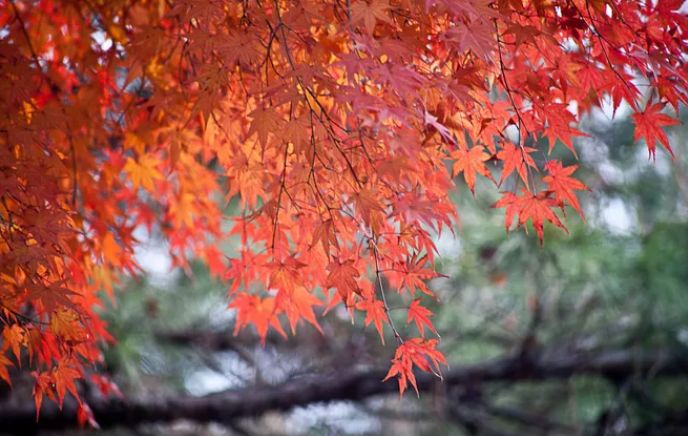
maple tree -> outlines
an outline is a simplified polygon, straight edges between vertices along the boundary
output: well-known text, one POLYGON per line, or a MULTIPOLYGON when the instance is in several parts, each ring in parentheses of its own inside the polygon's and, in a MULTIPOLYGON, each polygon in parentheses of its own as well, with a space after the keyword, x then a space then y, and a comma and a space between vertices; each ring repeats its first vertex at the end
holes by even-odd
MULTIPOLYGON (((575 178, 576 165, 566 166, 551 156, 556 147, 576 157, 573 139, 584 134, 573 126, 607 99, 615 112, 623 102, 632 109, 636 138, 645 140, 651 157, 658 143, 672 153, 664 127, 677 123, 666 111, 688 102, 686 58, 688 18, 679 11, 681 0, 493 0, 213 1, 7 1, 0 6, 0 134, 0 313, 3 325, 0 377, 11 384, 8 368, 21 365, 23 353, 36 380, 34 394, 38 410, 44 395, 61 403, 68 391, 78 398, 75 382, 101 360, 100 343, 112 340, 96 312, 123 274, 137 275, 135 230, 154 229, 165 235, 175 265, 186 269, 190 258, 204 259, 212 273, 228 281, 230 308, 236 309, 236 330, 253 324, 263 341, 270 328, 285 336, 284 321, 294 333, 301 320, 320 328, 314 308, 344 306, 352 314, 362 312, 383 338, 391 332, 398 345, 388 378, 398 378, 400 392, 415 384, 414 369, 440 374, 442 357, 429 311, 421 303, 433 295, 426 282, 436 276, 434 235, 452 228, 458 217, 449 197, 453 177, 461 174, 472 192, 478 179, 490 180, 504 192, 495 207, 506 208, 506 227, 531 225, 542 242, 546 221, 565 230, 563 215, 566 205, 583 215, 576 193, 588 188, 575 178), (418 338, 401 337, 387 305, 393 291, 405 306, 408 322, 417 325, 418 338), (223 205, 239 196, 243 213, 225 230, 223 205), (241 241, 238 254, 226 259, 216 244, 230 236, 241 241)), ((88 406, 80 401, 80 418, 89 422, 88 406)))

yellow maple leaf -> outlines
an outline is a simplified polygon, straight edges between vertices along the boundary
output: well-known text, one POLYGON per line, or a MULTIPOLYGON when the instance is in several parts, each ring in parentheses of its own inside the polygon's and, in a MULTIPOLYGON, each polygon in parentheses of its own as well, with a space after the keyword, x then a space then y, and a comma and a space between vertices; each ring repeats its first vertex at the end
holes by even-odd
POLYGON ((154 191, 154 182, 157 180, 162 180, 163 178, 162 174, 158 171, 157 166, 158 161, 152 154, 146 154, 139 156, 138 161, 128 157, 124 170, 129 176, 135 189, 142 187, 149 191, 154 191))

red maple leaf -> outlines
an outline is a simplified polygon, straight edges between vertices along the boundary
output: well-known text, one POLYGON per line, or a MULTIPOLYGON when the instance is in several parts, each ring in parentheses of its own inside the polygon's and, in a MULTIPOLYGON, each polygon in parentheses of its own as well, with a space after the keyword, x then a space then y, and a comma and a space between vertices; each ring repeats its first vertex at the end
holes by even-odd
POLYGON ((547 221, 566 231, 566 228, 552 209, 561 205, 558 201, 548 196, 548 192, 541 192, 537 194, 532 194, 524 188, 520 197, 512 192, 505 192, 500 200, 495 203, 493 207, 500 208, 506 208, 505 221, 505 226, 508 230, 513 223, 513 219, 517 217, 517 227, 523 227, 530 220, 542 245, 544 238, 544 222, 547 221))
POLYGON ((501 184, 515 169, 527 187, 528 185, 528 167, 537 168, 536 164, 530 154, 538 150, 534 148, 524 146, 518 147, 508 141, 497 154, 497 158, 503 162, 503 167, 499 183, 501 184))
POLYGON ((632 115, 635 125, 634 140, 645 139, 648 148, 649 156, 654 159, 656 148, 656 142, 660 142, 673 157, 674 155, 670 145, 669 140, 665 132, 663 131, 662 126, 670 126, 679 124, 679 121, 661 112, 665 105, 657 102, 656 104, 648 105, 643 112, 637 112, 632 115))
POLYGON ((543 178, 543 182, 547 184, 549 191, 553 192, 556 200, 563 203, 567 203, 576 210, 583 220, 584 218, 583 213, 577 198, 575 191, 580 190, 589 190, 589 188, 582 182, 570 176, 577 170, 578 166, 576 165, 565 167, 557 160, 553 160, 548 162, 545 167, 550 174, 543 178))
POLYGON ((461 22, 447 32, 447 39, 452 42, 456 49, 460 53, 469 50, 479 57, 487 60, 496 47, 495 28, 491 21, 487 20, 477 19, 467 24, 461 22))

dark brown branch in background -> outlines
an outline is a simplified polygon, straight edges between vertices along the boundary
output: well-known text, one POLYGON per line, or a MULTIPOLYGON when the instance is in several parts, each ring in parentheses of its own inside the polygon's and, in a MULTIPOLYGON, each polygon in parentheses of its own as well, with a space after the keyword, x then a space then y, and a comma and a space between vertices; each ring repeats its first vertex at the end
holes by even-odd
MULTIPOLYGON (((231 329, 225 330, 192 329, 177 331, 160 331, 153 333, 156 342, 183 348, 190 347, 209 352, 232 351, 236 353, 243 354, 254 348, 259 346, 257 339, 250 331, 245 330, 234 335, 231 329)), ((281 350, 288 350, 295 349, 309 341, 315 341, 321 337, 318 332, 304 332, 303 338, 299 337, 292 340, 285 340, 275 332, 267 332, 266 343, 281 350)))
MULTIPOLYGON (((176 332, 159 332, 155 333, 155 340, 161 343, 186 347, 190 346, 197 347, 211 351, 234 350, 239 347, 257 343, 252 336, 246 338, 242 335, 234 336, 231 331, 223 330, 212 331, 204 330, 185 330, 176 332)), ((266 340, 271 343, 274 338, 274 335, 267 335, 266 340)))
MULTIPOLYGON (((126 401, 118 399, 92 399, 90 405, 101 428, 121 426, 132 428, 144 423, 169 422, 180 419, 202 422, 228 423, 240 418, 257 416, 269 411, 282 411, 314 403, 347 400, 362 400, 369 397, 397 392, 397 384, 381 382, 387 370, 380 368, 344 372, 328 375, 313 375, 296 378, 279 385, 259 387, 253 386, 201 397, 179 396, 171 398, 126 401)), ((665 350, 647 350, 640 352, 625 350, 572 354, 559 354, 536 350, 525 359, 521 356, 502 358, 478 364, 454 367, 446 373, 444 383, 429 374, 417 374, 418 390, 429 391, 442 382, 447 387, 475 385, 490 382, 516 382, 567 378, 577 374, 589 374, 616 380, 632 377, 688 375, 688 354, 665 350)), ((66 401, 61 413, 53 403, 44 405, 38 422, 32 404, 14 405, 0 405, 0 433, 27 434, 41 430, 62 430, 72 428, 76 425, 75 403, 66 401)))

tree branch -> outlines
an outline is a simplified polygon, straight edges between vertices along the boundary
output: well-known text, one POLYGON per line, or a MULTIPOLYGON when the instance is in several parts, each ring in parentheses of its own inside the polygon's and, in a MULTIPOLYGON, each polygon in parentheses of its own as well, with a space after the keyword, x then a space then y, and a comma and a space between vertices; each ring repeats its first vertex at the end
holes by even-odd
MULTIPOLYGON (((227 423, 240 418, 257 416, 269 411, 285 411, 295 407, 314 403, 347 400, 360 400, 377 395, 387 394, 398 391, 395 383, 381 383, 387 369, 377 368, 326 375, 318 374, 297 378, 276 386, 260 387, 253 386, 200 397, 180 396, 169 398, 125 401, 120 399, 96 399, 88 401, 101 428, 120 426, 133 428, 143 423, 166 422, 183 419, 199 422, 214 422, 227 423)), ((548 353, 542 350, 534 352, 526 358, 519 356, 502 358, 472 365, 458 366, 446 373, 444 381, 448 386, 471 385, 489 382, 512 382, 567 378, 577 374, 591 374, 612 379, 619 379, 634 376, 672 376, 688 374, 688 353, 660 349, 643 351, 623 350, 573 354, 548 353)), ((76 403, 66 400, 63 410, 59 411, 55 404, 45 404, 37 423, 32 404, 0 405, 0 422, 4 431, 16 434, 25 434, 47 429, 58 430, 76 427, 76 403)), ((418 390, 430 391, 440 382, 431 374, 423 373, 417 375, 418 390)))

